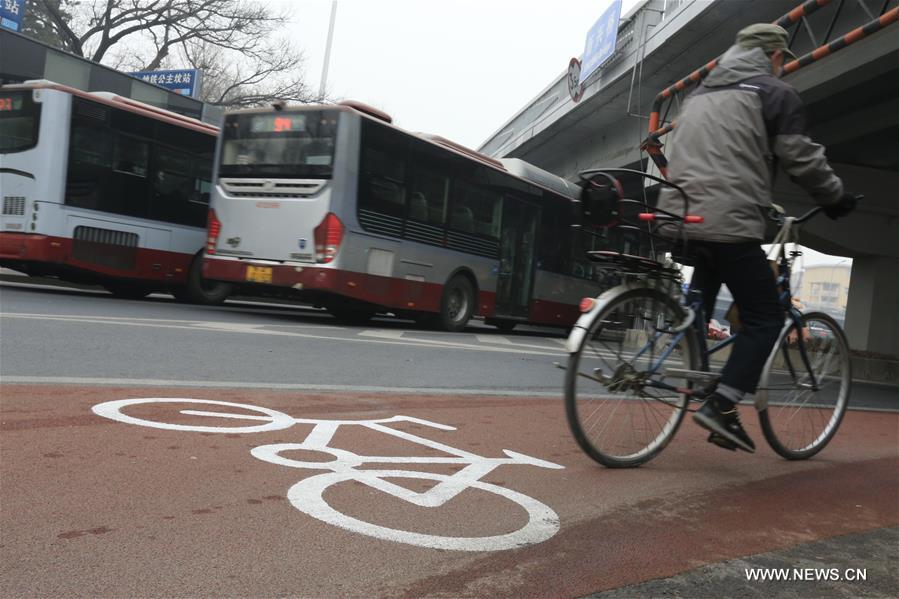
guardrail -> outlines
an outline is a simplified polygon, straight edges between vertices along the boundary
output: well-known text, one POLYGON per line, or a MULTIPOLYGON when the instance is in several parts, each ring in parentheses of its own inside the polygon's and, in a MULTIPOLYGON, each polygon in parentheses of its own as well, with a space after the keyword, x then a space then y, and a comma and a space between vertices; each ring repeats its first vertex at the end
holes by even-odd
MULTIPOLYGON (((834 40, 829 42, 830 37, 847 0, 839 0, 835 5, 835 11, 823 39, 818 39, 807 19, 808 16, 831 4, 832 0, 808 0, 773 22, 786 29, 795 26, 789 44, 792 50, 800 30, 806 30, 813 44, 815 49, 784 65, 783 70, 784 74, 789 74, 818 61, 894 23, 899 21, 899 7, 888 10, 889 0, 884 0, 878 16, 834 40)), ((677 95, 702 81, 718 63, 720 56, 658 93, 651 107, 648 136, 641 144, 641 150, 645 150, 664 178, 667 178, 667 160, 661 150, 662 145, 659 139, 675 128, 676 124, 672 122, 662 125, 677 95), (662 117, 661 109, 667 99, 668 107, 662 117)), ((870 17, 874 17, 867 5, 861 0, 850 0, 860 7, 870 17)))

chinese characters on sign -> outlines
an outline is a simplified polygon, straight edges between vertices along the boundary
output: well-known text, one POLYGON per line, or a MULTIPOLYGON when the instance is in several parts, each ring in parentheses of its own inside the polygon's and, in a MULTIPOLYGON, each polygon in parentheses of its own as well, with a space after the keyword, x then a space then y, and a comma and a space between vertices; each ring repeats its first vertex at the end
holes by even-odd
POLYGON ((591 74, 605 62, 614 52, 617 40, 618 26, 620 18, 622 0, 615 0, 591 28, 587 36, 581 69, 579 83, 583 84, 591 74))
POLYGON ((25 0, 0 0, 0 26, 15 31, 19 31, 24 14, 25 4, 25 0))
POLYGON ((132 72, 131 75, 151 84, 159 86, 189 97, 197 97, 199 90, 199 82, 200 74, 198 70, 168 70, 164 71, 150 71, 132 72))

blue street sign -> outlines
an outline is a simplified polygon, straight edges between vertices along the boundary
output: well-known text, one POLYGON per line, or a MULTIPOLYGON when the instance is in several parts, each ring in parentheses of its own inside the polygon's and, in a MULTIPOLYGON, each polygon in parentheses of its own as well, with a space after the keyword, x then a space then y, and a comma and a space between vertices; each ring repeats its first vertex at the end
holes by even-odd
POLYGON ((129 74, 151 84, 165 88, 183 95, 196 98, 199 91, 199 86, 200 72, 195 69, 188 69, 186 70, 169 70, 151 71, 131 72, 129 74))
POLYGON ((582 83, 614 53, 617 41, 618 26, 621 12, 622 0, 614 0, 607 10, 603 13, 590 30, 587 36, 580 74, 580 83, 582 83))
POLYGON ((25 0, 0 0, 0 26, 15 31, 19 31, 24 14, 25 8, 25 0))

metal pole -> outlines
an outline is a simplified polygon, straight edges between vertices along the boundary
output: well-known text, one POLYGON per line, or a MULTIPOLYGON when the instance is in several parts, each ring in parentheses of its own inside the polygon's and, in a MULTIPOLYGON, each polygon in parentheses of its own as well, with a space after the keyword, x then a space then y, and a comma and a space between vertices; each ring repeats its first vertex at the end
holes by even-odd
POLYGON ((324 99, 326 86, 333 35, 335 25, 337 8, 337 0, 332 0, 331 14, 327 40, 319 94, 320 99, 324 99))

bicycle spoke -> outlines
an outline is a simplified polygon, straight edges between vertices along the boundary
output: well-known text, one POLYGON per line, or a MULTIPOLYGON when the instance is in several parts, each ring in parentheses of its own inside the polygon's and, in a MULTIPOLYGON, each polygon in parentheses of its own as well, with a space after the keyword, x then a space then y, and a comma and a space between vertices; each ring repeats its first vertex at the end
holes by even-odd
POLYGON ((611 304, 598 317, 599 323, 585 340, 578 354, 575 368, 584 374, 572 374, 567 377, 566 400, 570 423, 581 446, 596 459, 607 465, 636 465, 649 459, 665 445, 680 423, 688 400, 684 395, 665 388, 648 386, 649 381, 663 381, 662 372, 676 364, 690 369, 693 357, 686 346, 678 346, 686 335, 671 333, 665 324, 681 320, 680 309, 671 299, 649 290, 636 290, 630 299, 611 304))
POLYGON ((793 376, 770 365, 763 375, 764 383, 758 391, 767 397, 768 409, 761 414, 763 432, 774 449, 787 458, 798 459, 812 456, 827 444, 838 426, 846 407, 849 384, 847 374, 849 365, 848 349, 835 323, 828 316, 814 313, 806 316, 805 326, 811 328, 814 323, 827 331, 825 339, 804 340, 801 331, 794 326, 786 337, 781 337, 783 360, 793 366, 793 376), (788 341, 791 334, 797 341, 792 349, 788 341), (800 357, 804 348, 806 359, 800 357))

